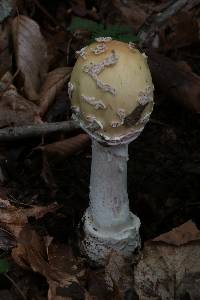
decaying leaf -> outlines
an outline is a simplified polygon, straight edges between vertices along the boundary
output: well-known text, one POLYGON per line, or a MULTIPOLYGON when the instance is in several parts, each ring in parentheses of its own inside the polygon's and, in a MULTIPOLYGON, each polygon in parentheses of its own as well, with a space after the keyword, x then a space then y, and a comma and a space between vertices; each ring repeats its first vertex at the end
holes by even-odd
POLYGON ((38 149, 40 149, 48 156, 56 155, 62 157, 66 157, 80 150, 86 145, 87 145, 90 139, 88 135, 86 134, 79 134, 79 135, 60 141, 50 144, 46 144, 48 145, 38 147, 38 149))
POLYGON ((200 113, 200 103, 199 99, 200 93, 200 76, 199 76, 193 72, 186 70, 179 66, 171 59, 163 55, 157 53, 151 50, 147 52, 149 59, 148 61, 154 83, 157 89, 162 91, 165 95, 172 99, 174 99, 188 108, 194 112, 200 113))
POLYGON ((0 128, 6 127, 9 126, 15 126, 26 125, 39 122, 40 120, 38 109, 38 107, 33 103, 27 100, 21 96, 13 85, 10 85, 8 90, 6 90, 1 98, 0 105, 0 128))
POLYGON ((61 68, 58 68, 49 73, 48 74, 46 79, 41 89, 40 98, 40 115, 43 116, 46 112, 48 108, 53 102, 57 93, 61 90, 69 78, 71 72, 71 68, 69 67, 65 67, 61 68))
POLYGON ((200 254, 200 250, 199 231, 191 221, 181 226, 166 234, 166 236, 163 235, 157 239, 146 243, 143 250, 141 259, 135 268, 134 273, 135 288, 140 300, 155 300, 159 299, 166 300, 175 300, 186 299, 195 300, 199 299, 200 291, 200 287, 199 283, 200 279, 200 262, 199 258, 200 254), (187 239, 183 233, 186 228, 187 232, 187 239), (179 240, 178 244, 174 242, 176 236, 179 240), (193 238, 192 239, 188 238, 190 233, 193 238), (197 236, 197 240, 194 239, 194 235, 197 236), (173 245, 175 244, 181 245, 179 247, 173 245))
POLYGON ((163 242, 171 245, 178 246, 186 244, 192 241, 196 241, 200 240, 200 232, 197 228, 195 224, 190 220, 189 221, 185 223, 180 226, 175 228, 168 232, 164 234, 162 234, 154 239, 153 240, 153 241, 158 242, 163 242))
MULTIPOLYGON (((49 284, 49 300, 69 299, 72 297, 80 299, 84 299, 86 294, 85 289, 81 286, 79 282, 85 275, 85 270, 83 267, 83 263, 82 259, 76 258, 73 254, 71 248, 64 245, 54 245, 51 238, 40 237, 34 230, 29 227, 28 221, 28 217, 33 216, 37 219, 45 215, 46 213, 55 211, 59 206, 53 203, 45 207, 40 206, 36 206, 24 209, 25 208, 17 208, 14 206, 7 200, 0 199, 0 225, 2 226, 11 232, 10 236, 14 237, 17 244, 12 246, 16 246, 12 250, 12 256, 17 264, 26 269, 30 269, 43 275, 49 284)), ((2 246, 0 241, 0 248, 2 246)))
POLYGON ((108 283, 105 277, 105 272, 103 269, 95 270, 90 269, 88 273, 88 278, 87 282, 88 288, 89 293, 94 297, 94 300, 98 299, 99 300, 113 300, 113 293, 112 289, 108 289, 108 283))
POLYGON ((38 24, 34 21, 26 16, 20 15, 13 19, 12 24, 12 31, 16 62, 19 72, 20 81, 22 81, 25 95, 31 100, 34 101, 38 99, 39 95, 39 91, 47 71, 47 52, 45 40, 41 34, 38 24))
POLYGON ((198 24, 197 20, 192 13, 184 12, 182 12, 178 14, 169 19, 169 21, 161 28, 160 33, 161 42, 161 46, 164 51, 168 51, 172 49, 175 49, 188 46, 194 43, 198 42, 199 37, 198 36, 198 24))
POLYGON ((28 218, 32 216, 36 218, 37 219, 42 217, 49 212, 54 212, 59 207, 58 205, 54 203, 46 206, 32 206, 34 207, 23 209, 25 208, 18 208, 10 204, 9 200, 0 199, 0 227, 2 227, 11 232, 13 236, 14 236, 17 240, 19 236, 21 231, 28 223, 28 218))
MULTIPOLYGON (((46 260, 47 258, 45 248, 44 240, 33 230, 27 226, 23 228, 22 228, 19 234, 18 235, 18 242, 17 247, 15 247, 12 251, 12 256, 16 263, 22 267, 22 268, 31 269, 36 272, 40 272, 42 275, 46 276, 50 273, 50 269, 47 261, 46 260)), ((52 277, 54 275, 56 279, 56 273, 55 275, 53 271, 52 277)))
POLYGON ((48 248, 48 257, 49 263, 51 267, 54 271, 59 273, 59 281, 52 280, 50 277, 48 280, 49 285, 48 300, 75 299, 85 299, 86 292, 84 288, 80 285, 79 280, 83 279, 85 275, 85 270, 83 267, 83 263, 81 259, 74 256, 71 248, 64 245, 58 245, 51 243, 48 248))
POLYGON ((42 274, 46 278, 49 285, 48 300, 78 299, 85 299, 85 289, 80 285, 79 281, 85 274, 85 270, 83 267, 82 261, 75 258, 70 248, 64 245, 55 245, 52 243, 52 239, 48 239, 47 248, 46 246, 45 239, 40 237, 35 231, 30 229, 27 227, 21 231, 19 238, 18 246, 12 250, 12 256, 17 263, 22 267, 31 269, 35 272, 42 274))
POLYGON ((111 2, 113 2, 115 9, 119 10, 119 13, 120 11, 122 17, 126 22, 133 30, 135 32, 137 32, 141 25, 143 24, 147 17, 147 15, 144 9, 142 9, 138 3, 136 3, 133 1, 128 1, 124 2, 119 0, 115 0, 111 2))
POLYGON ((112 252, 110 256, 107 264, 105 268, 105 279, 108 287, 110 287, 113 291, 115 295, 114 299, 124 299, 125 292, 131 289, 133 285, 133 275, 132 277, 133 272, 130 260, 125 259, 124 257, 115 252, 112 252))

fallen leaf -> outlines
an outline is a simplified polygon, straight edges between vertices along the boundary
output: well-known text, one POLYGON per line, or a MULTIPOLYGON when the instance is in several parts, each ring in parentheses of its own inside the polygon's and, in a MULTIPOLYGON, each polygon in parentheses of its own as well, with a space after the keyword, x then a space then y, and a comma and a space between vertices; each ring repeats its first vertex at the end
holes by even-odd
POLYGON ((113 290, 114 298, 114 299, 119 300, 124 299, 124 297, 127 291, 131 289, 133 285, 133 281, 131 261, 126 259, 122 256, 115 252, 112 252, 110 256, 107 264, 105 268, 105 279, 108 287, 113 290))
POLYGON ((48 300, 71 299, 68 297, 72 297, 84 300, 86 291, 80 284, 79 280, 83 278, 85 274, 85 270, 83 267, 83 260, 75 257, 72 252, 71 248, 61 245, 54 245, 51 237, 41 237, 33 230, 29 226, 28 221, 28 217, 33 216, 39 218, 43 217, 46 213, 55 211, 58 207, 56 204, 51 204, 45 207, 40 206, 28 208, 17 208, 14 206, 7 200, 0 199, 0 223, 15 236, 17 244, 12 250, 12 256, 17 264, 26 269, 30 269, 43 275, 49 284, 49 293, 48 300))
POLYGON ((57 93, 61 90, 66 83, 69 78, 71 72, 71 68, 69 67, 64 67, 62 68, 58 68, 49 73, 48 74, 44 83, 41 89, 40 98, 40 115, 43 116, 46 112, 48 108, 53 102, 57 93))
POLYGON ((79 0, 73 0, 71 1, 72 11, 73 11, 75 15, 82 16, 82 17, 86 16, 88 11, 86 5, 85 1, 79 0))
POLYGON ((188 70, 184 70, 183 68, 179 66, 171 59, 154 51, 151 50, 147 51, 148 56, 148 61, 153 80, 156 87, 160 91, 170 98, 174 99, 188 108, 192 111, 196 113, 200 113, 200 103, 199 99, 200 91, 200 76, 188 70))
POLYGON ((50 70, 52 70, 59 67, 65 66, 69 55, 69 51, 70 39, 71 37, 67 31, 59 27, 59 28, 54 29, 54 31, 49 33, 45 31, 45 37, 47 45, 48 53, 48 58, 49 66, 50 70))
POLYGON ((47 213, 51 213, 55 212, 58 208, 60 208, 57 203, 52 203, 46 206, 35 206, 28 208, 25 209, 24 212, 25 213, 27 217, 33 217, 33 216, 37 219, 39 219, 46 215, 47 213))
POLYGON ((123 19, 126 23, 128 25, 132 28, 133 32, 137 32, 138 30, 142 25, 145 21, 148 15, 142 7, 137 3, 137 4, 133 1, 127 1, 113 0, 112 2, 115 8, 116 9, 120 12, 123 19))
POLYGON ((140 260, 134 270, 134 278, 135 288, 140 300, 155 300, 159 299, 166 300, 175 300, 186 299, 195 300, 199 299, 200 291, 199 280, 200 282, 200 262, 199 258, 200 254, 200 249, 199 232, 191 221, 190 221, 168 233, 153 240, 145 243, 140 260), (180 246, 175 246, 177 238, 180 246), (186 235, 182 233, 185 229, 187 231, 186 235))
POLYGON ((50 144, 46 144, 48 145, 38 147, 37 149, 41 149, 47 156, 60 156, 60 158, 66 157, 73 154, 78 151, 79 151, 86 145, 87 145, 90 140, 89 136, 86 134, 79 134, 79 135, 60 141, 50 144))
POLYGON ((180 12, 180 13, 170 18, 168 22, 160 29, 160 36, 161 48, 166 52, 170 50, 188 46, 199 41, 198 33, 198 25, 196 17, 195 19, 193 13, 184 12, 180 12))
POLYGON ((64 245, 54 245, 51 238, 48 238, 48 243, 34 231, 27 227, 20 232, 18 242, 18 246, 12 250, 12 256, 16 263, 24 268, 28 268, 43 275, 46 278, 49 285, 48 300, 79 299, 85 299, 85 294, 87 294, 84 288, 80 285, 79 280, 84 277, 85 273, 83 266, 82 260, 75 258, 70 248, 64 245), (47 248, 44 246, 47 245, 47 248))
POLYGON ((2 204, 4 201, 3 199, 1 199, 0 218, 0 226, 4 228, 13 234, 15 237, 16 238, 18 237, 20 232, 22 229, 28 222, 27 216, 23 213, 22 209, 19 209, 9 204, 7 207, 7 200, 5 200, 5 208, 4 206, 2 209, 2 204))
POLYGON ((50 265, 53 270, 59 274, 59 281, 52 280, 51 278, 47 279, 49 284, 48 300, 73 299, 85 299, 85 294, 87 294, 84 288, 80 285, 79 280, 85 277, 85 270, 83 267, 83 262, 81 259, 74 256, 71 248, 63 244, 55 244, 51 243, 48 248, 48 260, 50 265))
POLYGON ((39 95, 39 91, 42 84, 47 71, 47 52, 45 40, 41 34, 38 24, 27 16, 19 15, 12 20, 12 31, 14 47, 15 51, 15 55, 17 67, 20 73, 19 76, 24 85, 23 87, 25 95, 31 100, 34 101, 38 99, 39 95))
POLYGON ((185 223, 180 226, 175 228, 168 232, 160 235, 152 240, 154 242, 163 242, 171 245, 178 246, 186 244, 192 241, 195 241, 200 240, 200 232, 194 223, 190 220, 189 221, 185 223))
POLYGON ((113 296, 112 289, 108 289, 108 285, 106 282, 105 276, 105 272, 103 269, 99 269, 95 270, 90 269, 88 273, 88 275, 87 284, 89 293, 93 296, 95 300, 113 300, 113 296))
POLYGON ((56 203, 50 204, 46 206, 34 206, 30 208, 18 208, 10 204, 9 200, 0 199, 0 226, 4 228, 8 231, 12 233, 13 237, 14 236, 17 240, 19 236, 21 231, 28 223, 28 218, 31 217, 35 217, 36 219, 41 218, 46 214, 50 212, 54 212, 55 210, 59 208, 59 207, 56 203))
POLYGON ((47 257, 45 249, 45 244, 43 238, 38 235, 35 231, 26 226, 26 227, 22 228, 19 234, 18 235, 18 242, 17 247, 13 248, 12 251, 12 256, 16 263, 22 267, 23 268, 27 269, 31 269, 35 272, 39 272, 40 273, 44 276, 46 277, 51 275, 56 281, 57 277, 55 273, 51 271, 49 265, 47 261, 47 257))
POLYGON ((38 111, 38 107, 33 103, 27 100, 21 96, 13 85, 10 85, 8 90, 6 90, 1 98, 0 105, 0 128, 6 127, 9 126, 15 126, 26 125, 34 123, 40 122, 39 112, 38 111))

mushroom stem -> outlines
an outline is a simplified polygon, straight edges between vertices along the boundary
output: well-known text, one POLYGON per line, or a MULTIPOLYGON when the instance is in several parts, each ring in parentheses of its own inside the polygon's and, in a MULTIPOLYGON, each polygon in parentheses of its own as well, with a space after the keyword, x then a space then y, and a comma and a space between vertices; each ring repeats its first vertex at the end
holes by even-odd
POLYGON ((129 201, 127 191, 127 172, 128 150, 128 144, 106 147, 93 140, 92 145, 92 159, 90 185, 90 205, 85 214, 84 226, 85 234, 85 238, 82 244, 82 248, 85 254, 94 262, 101 265, 105 264, 106 259, 111 251, 115 251, 126 257, 131 257, 134 250, 140 246, 139 228, 140 224, 139 218, 129 211, 129 201))

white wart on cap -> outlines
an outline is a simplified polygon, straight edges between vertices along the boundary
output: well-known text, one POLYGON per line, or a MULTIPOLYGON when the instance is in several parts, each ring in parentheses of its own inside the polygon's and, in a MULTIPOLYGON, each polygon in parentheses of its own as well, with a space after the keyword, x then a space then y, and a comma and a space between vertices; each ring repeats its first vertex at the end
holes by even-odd
POLYGON ((69 94, 75 119, 78 119, 82 128, 98 141, 110 145, 116 145, 130 142, 136 138, 142 131, 149 118, 153 108, 153 86, 146 55, 138 50, 133 43, 126 43, 114 40, 110 38, 98 38, 96 42, 84 48, 77 53, 79 57, 73 69, 69 85, 69 94))

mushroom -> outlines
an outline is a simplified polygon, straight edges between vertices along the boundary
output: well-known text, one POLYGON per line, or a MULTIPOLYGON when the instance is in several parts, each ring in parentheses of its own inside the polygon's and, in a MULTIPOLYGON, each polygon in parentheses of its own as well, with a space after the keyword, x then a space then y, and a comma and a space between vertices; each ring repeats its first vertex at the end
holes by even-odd
POLYGON ((109 254, 114 251, 130 259, 132 254, 140 245, 140 238, 139 233, 140 219, 129 210, 129 201, 127 191, 127 176, 128 144, 139 136, 148 120, 153 108, 153 87, 151 75, 148 67, 146 55, 138 50, 133 43, 126 43, 106 38, 98 38, 95 42, 79 51, 79 56, 74 66, 68 87, 72 105, 73 117, 90 136, 92 140, 92 158, 90 184, 90 204, 84 215, 84 228, 85 236, 81 244, 81 248, 91 261, 97 264, 104 265, 109 254))

